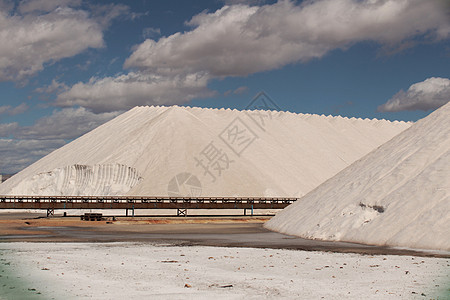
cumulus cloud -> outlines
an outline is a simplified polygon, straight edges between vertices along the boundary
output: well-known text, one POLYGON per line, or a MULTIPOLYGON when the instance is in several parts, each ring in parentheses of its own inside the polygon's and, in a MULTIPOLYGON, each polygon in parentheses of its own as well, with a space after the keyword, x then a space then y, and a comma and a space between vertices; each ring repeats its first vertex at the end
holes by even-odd
POLYGON ((356 43, 363 41, 373 41, 384 47, 407 45, 413 39, 418 37, 429 40, 438 40, 450 37, 450 24, 439 0, 424 1, 418 0, 328 0, 305 1, 300 4, 286 0, 282 0, 274 4, 255 6, 248 5, 249 1, 231 1, 232 5, 227 5, 214 12, 201 12, 186 23, 192 29, 185 32, 180 32, 154 40, 148 39, 136 46, 124 64, 124 69, 131 69, 130 73, 104 78, 93 78, 87 83, 79 82, 57 97, 56 105, 63 106, 78 105, 89 108, 97 112, 125 109, 136 105, 149 104, 181 104, 191 99, 210 96, 212 92, 207 89, 208 82, 213 79, 229 76, 245 76, 258 72, 276 69, 292 63, 302 62, 320 58, 335 49, 346 49, 356 43))
POLYGON ((90 131, 117 116, 120 112, 97 114, 91 112, 84 108, 66 108, 68 109, 56 110, 50 115, 37 120, 32 126, 20 126, 17 122, 11 123, 0 124, 0 156, 0 173, 14 173, 20 170, 56 149, 64 145, 67 141, 78 137, 90 131))
POLYGON ((0 106, 0 115, 3 114, 5 114, 9 109, 10 111, 11 106, 0 106))
POLYGON ((268 1, 264 0, 223 0, 224 4, 229 5, 243 4, 252 5, 261 5, 268 1))
POLYGON ((69 107, 75 105, 86 107, 97 113, 99 112, 125 110, 138 105, 160 105, 177 104, 186 102, 196 97, 214 96, 214 92, 207 89, 207 83, 210 77, 200 73, 183 75, 167 76, 152 74, 146 74, 139 72, 131 72, 124 75, 119 75, 115 77, 97 78, 93 78, 87 83, 79 82, 66 91, 58 95, 55 105, 63 107, 69 107))
POLYGON ((14 4, 12 0, 0 0, 0 11, 9 11, 13 9, 14 8, 14 4))
POLYGON ((300 5, 290 1, 281 1, 274 4, 261 6, 236 5, 226 6, 212 13, 204 12, 193 17, 187 24, 194 28, 190 31, 161 38, 157 41, 148 39, 138 46, 125 63, 125 67, 149 70, 163 74, 207 72, 213 76, 244 76, 257 72, 279 68, 289 63, 302 62, 321 57, 334 49, 344 49, 357 42, 370 40, 385 45, 395 44, 414 37, 428 35, 436 39, 447 38, 450 33, 450 27, 447 17, 437 1, 405 0, 366 1, 346 0, 307 1, 300 5))
POLYGON ((238 95, 246 93, 248 91, 248 87, 246 86, 243 86, 239 87, 233 91, 233 95, 234 94, 238 95))
POLYGON ((450 79, 446 78, 432 77, 421 82, 411 85, 406 92, 402 90, 396 94, 386 103, 378 107, 378 111, 383 112, 395 112, 409 110, 407 111, 417 110, 421 110, 425 111, 438 108, 450 101, 450 79))
POLYGON ((160 28, 159 28, 148 27, 143 29, 143 33, 142 34, 145 39, 150 38, 157 37, 161 35, 161 31, 160 28))
POLYGON ((50 12, 59 7, 77 7, 81 5, 82 0, 22 0, 18 6, 18 10, 21 14, 34 13, 50 12))
POLYGON ((29 108, 29 106, 25 103, 23 103, 11 109, 9 112, 10 115, 16 115, 21 114, 28 110, 29 108))
POLYGON ((2 158, 0 161, 0 173, 11 174, 16 173, 49 153, 61 147, 66 142, 63 140, 24 140, 4 139, 0 139, 0 157, 2 158))
POLYGON ((228 90, 224 92, 224 96, 228 96, 232 94, 236 95, 240 95, 246 93, 248 91, 248 87, 246 86, 243 86, 239 87, 234 90, 228 90))
POLYGON ((39 140, 62 139, 69 140, 80 136, 88 132, 117 116, 120 112, 96 114, 91 112, 84 108, 80 107, 81 108, 69 108, 60 110, 56 110, 50 115, 37 120, 32 126, 26 126, 18 128, 14 131, 14 136, 19 139, 30 139, 39 140))
POLYGON ((135 18, 129 11, 129 7, 124 5, 118 4, 112 4, 96 5, 90 4, 90 11, 93 20, 94 20, 104 28, 109 27, 112 21, 117 18, 122 16, 126 16, 128 18, 135 18))
POLYGON ((28 110, 29 108, 29 106, 25 103, 23 103, 15 107, 13 107, 8 105, 4 106, 0 106, 0 115, 4 114, 11 115, 11 116, 21 114, 28 110))
POLYGON ((66 84, 56 81, 58 80, 53 79, 50 85, 42 87, 37 88, 36 87, 35 92, 42 94, 51 94, 55 92, 62 92, 68 89, 69 88, 66 84))
POLYGON ((79 1, 64 0, 60 1, 46 0, 22 1, 15 12, 6 10, 0 10, 0 81, 20 81, 42 70, 46 63, 52 63, 66 57, 70 57, 80 53, 89 48, 99 48, 104 46, 103 33, 106 24, 124 10, 123 6, 110 7, 107 12, 97 8, 95 15, 84 10, 74 8, 67 5, 78 5, 79 1))
POLYGON ((14 123, 4 123, 0 124, 0 137, 9 137, 18 127, 19 129, 19 124, 16 122, 12 122, 14 123))

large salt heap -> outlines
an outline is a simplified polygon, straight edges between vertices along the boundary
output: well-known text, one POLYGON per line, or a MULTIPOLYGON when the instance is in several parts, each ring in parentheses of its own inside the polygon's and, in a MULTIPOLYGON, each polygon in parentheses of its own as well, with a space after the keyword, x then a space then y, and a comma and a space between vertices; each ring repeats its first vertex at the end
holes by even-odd
POLYGON ((421 249, 450 250, 450 102, 383 145, 321 185, 304 197, 280 212, 264 226, 269 229, 287 234, 313 239, 349 241, 369 244, 407 247, 421 249))
POLYGON ((0 194, 53 195, 153 195, 162 196, 173 195, 212 196, 302 196, 356 160, 409 127, 410 123, 287 113, 289 112, 246 111, 173 107, 137 107, 121 115, 48 155, 0 185, 0 194))

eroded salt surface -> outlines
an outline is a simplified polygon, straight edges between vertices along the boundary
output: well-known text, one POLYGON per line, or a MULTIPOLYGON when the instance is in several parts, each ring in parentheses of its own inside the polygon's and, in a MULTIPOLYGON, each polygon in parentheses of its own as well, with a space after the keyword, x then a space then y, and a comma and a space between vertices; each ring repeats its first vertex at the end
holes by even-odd
POLYGON ((49 195, 124 195, 142 179, 136 170, 133 168, 118 164, 114 164, 92 165, 94 166, 76 164, 37 174, 30 178, 27 178, 18 185, 12 188, 11 194, 38 195, 46 194, 49 195))
POLYGON ((288 234, 314 239, 349 241, 370 244, 396 246, 421 249, 450 250, 450 102, 418 122, 408 129, 324 183, 307 195, 282 211, 265 224, 266 228, 288 234))
MULTIPOLYGON (((409 127, 411 123, 312 115, 262 111, 247 111, 173 107, 137 107, 121 115, 48 155, 0 185, 0 194, 85 194, 85 189, 97 195, 111 195, 113 190, 132 195, 154 195, 165 196, 180 193, 189 196, 302 196, 356 160, 409 127), (142 179, 133 186, 126 185, 113 188, 108 186, 111 182, 103 182, 103 188, 99 188, 99 183, 93 178, 84 184, 79 185, 62 171, 75 165, 91 166, 118 165, 133 169, 142 179), (48 171, 52 176, 44 176, 48 171)), ((96 176, 98 180, 104 177, 96 176)))

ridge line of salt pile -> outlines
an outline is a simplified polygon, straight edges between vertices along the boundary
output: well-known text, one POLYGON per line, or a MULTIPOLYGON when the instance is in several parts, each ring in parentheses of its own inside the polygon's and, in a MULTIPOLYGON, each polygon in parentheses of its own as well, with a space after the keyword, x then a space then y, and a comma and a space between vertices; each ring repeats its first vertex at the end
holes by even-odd
POLYGON ((0 185, 0 194, 27 194, 32 186, 38 191, 41 183, 27 180, 38 174, 78 164, 88 166, 110 164, 118 164, 134 168, 143 179, 128 191, 126 195, 167 195, 169 182, 178 174, 187 173, 194 175, 201 183, 202 196, 281 196, 300 197, 353 162, 410 126, 408 123, 392 123, 388 121, 354 121, 340 117, 328 117, 318 115, 260 111, 264 118, 264 123, 253 115, 254 111, 156 106, 144 106, 131 109, 41 159, 0 185), (238 128, 247 135, 241 139, 247 141, 242 148, 231 140, 226 132, 238 128), (205 165, 208 161, 206 156, 207 150, 217 150, 222 159, 220 168, 215 164, 205 165))
POLYGON ((221 111, 231 111, 240 113, 251 112, 257 112, 255 111, 264 112, 268 112, 276 114, 284 114, 297 116, 304 117, 314 116, 318 116, 326 118, 342 118, 348 120, 356 120, 365 122, 368 121, 380 121, 390 123, 411 124, 415 123, 410 121, 396 120, 379 119, 375 118, 348 117, 339 115, 333 115, 329 114, 329 115, 309 113, 300 113, 288 111, 266 110, 259 110, 257 109, 253 110, 249 109, 245 109, 241 110, 233 108, 234 109, 228 108, 211 108, 207 107, 187 106, 181 106, 177 105, 169 106, 157 106, 159 105, 153 106, 138 106, 141 107, 165 107, 163 108, 172 107, 183 108, 187 109, 198 110, 221 111))
POLYGON ((229 111, 241 113, 250 112, 257 112, 255 111, 263 112, 267 112, 279 114, 285 114, 299 116, 306 116, 304 117, 313 116, 317 116, 327 118, 342 118, 348 120, 357 120, 365 122, 368 121, 380 121, 390 123, 396 123, 411 124, 415 123, 411 121, 396 120, 392 120, 372 118, 350 117, 343 116, 339 115, 330 115, 332 114, 326 115, 322 114, 300 113, 288 111, 269 110, 255 109, 254 110, 250 109, 245 109, 241 110, 233 108, 234 109, 228 108, 212 108, 208 107, 188 106, 184 106, 174 105, 170 106, 156 105, 146 105, 142 106, 137 106, 131 109, 132 110, 139 108, 172 108, 170 107, 185 109, 190 110, 225 111, 229 111))
POLYGON ((311 239, 334 240, 420 249, 428 249, 450 251, 450 163, 450 102, 400 134, 329 179, 292 205, 280 212, 265 225, 267 229, 311 239))

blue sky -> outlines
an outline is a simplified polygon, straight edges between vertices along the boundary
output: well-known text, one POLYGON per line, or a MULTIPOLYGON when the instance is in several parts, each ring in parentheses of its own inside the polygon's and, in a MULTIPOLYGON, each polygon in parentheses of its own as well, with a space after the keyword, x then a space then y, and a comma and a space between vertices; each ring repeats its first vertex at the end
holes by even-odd
POLYGON ((136 105, 181 105, 244 109, 258 92, 265 91, 282 110, 303 113, 329 114, 355 117, 415 121, 450 100, 450 0, 349 0, 265 1, 260 0, 134 1, 34 0, 15 1, 0 0, 0 173, 15 173, 41 157, 136 105))

